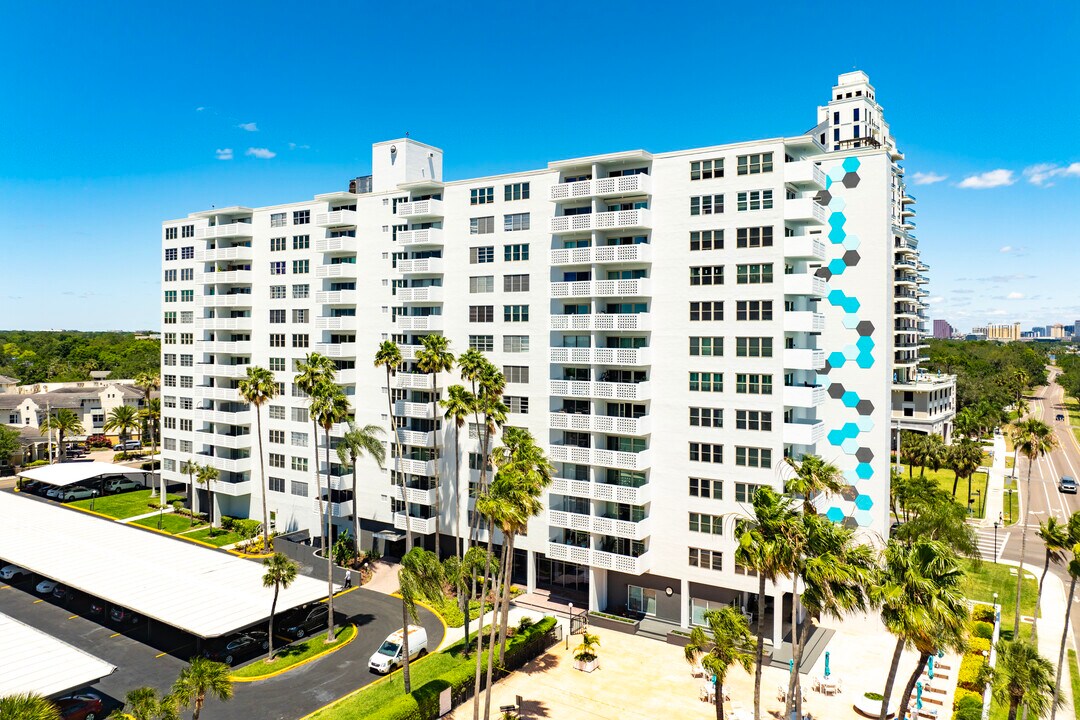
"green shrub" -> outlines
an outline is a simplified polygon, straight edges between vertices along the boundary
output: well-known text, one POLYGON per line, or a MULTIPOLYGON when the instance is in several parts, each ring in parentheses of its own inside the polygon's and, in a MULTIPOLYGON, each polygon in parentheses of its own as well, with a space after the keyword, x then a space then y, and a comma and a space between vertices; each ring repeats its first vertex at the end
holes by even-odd
POLYGON ((976 720, 981 717, 982 702, 982 694, 961 688, 957 688, 954 697, 953 709, 957 712, 957 717, 961 717, 965 720, 968 720, 969 716, 962 713, 970 713, 970 708, 975 708, 978 714, 971 716, 976 720))
POLYGON ((874 692, 864 692, 864 697, 872 701, 881 701, 885 698, 882 694, 874 692))
POLYGON ((172 504, 173 509, 175 513, 180 514, 184 514, 184 504, 182 500, 175 500, 172 504))
POLYGON ((972 611, 972 617, 975 621, 992 623, 994 620, 995 612, 992 606, 984 604, 976 604, 972 611))
POLYGON ((992 623, 980 621, 974 623, 972 631, 975 638, 980 638, 990 640, 993 636, 993 631, 994 627, 992 623))
POLYGON ((968 644, 968 652, 974 654, 980 654, 984 651, 988 652, 990 650, 991 640, 981 637, 971 637, 968 644))
POLYGON ((984 686, 979 682, 979 678, 984 662, 984 656, 980 655, 966 654, 961 662, 958 674, 958 687, 973 691, 980 694, 984 686))
POLYGON ((26 468, 32 468, 41 466, 49 464, 48 460, 43 459, 39 459, 25 464, 23 467, 26 468))
POLYGON ((253 537, 257 534, 261 524, 260 521, 253 519, 234 519, 232 523, 232 529, 243 539, 249 539, 253 537))
POLYGON ((222 515, 220 522, 221 528, 227 531, 231 531, 233 529, 235 520, 232 516, 222 515))

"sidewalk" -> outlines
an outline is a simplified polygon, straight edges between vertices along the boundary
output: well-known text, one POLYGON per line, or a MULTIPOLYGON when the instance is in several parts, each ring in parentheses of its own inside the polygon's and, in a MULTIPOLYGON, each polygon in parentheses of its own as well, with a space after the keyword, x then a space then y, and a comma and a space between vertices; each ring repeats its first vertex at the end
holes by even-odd
POLYGON ((125 518, 119 520, 120 523, 130 523, 139 520, 151 517, 156 517, 160 514, 168 514, 173 513, 173 508, 169 506, 161 510, 157 510, 144 514, 131 517, 125 518))
POLYGON ((989 471, 986 492, 984 517, 979 524, 983 527, 991 527, 1002 515, 1004 507, 1004 492, 1006 472, 1005 464, 1007 453, 1004 435, 995 435, 993 441, 993 459, 989 471))

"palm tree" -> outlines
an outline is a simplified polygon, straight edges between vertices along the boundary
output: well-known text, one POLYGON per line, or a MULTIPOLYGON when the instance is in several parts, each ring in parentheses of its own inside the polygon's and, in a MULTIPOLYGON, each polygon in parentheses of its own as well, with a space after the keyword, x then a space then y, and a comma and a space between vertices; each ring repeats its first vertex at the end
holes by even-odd
POLYGON ((180 473, 188 476, 189 482, 187 488, 188 502, 191 511, 192 527, 195 523, 196 508, 198 501, 194 478, 200 468, 199 464, 190 459, 182 462, 179 469, 180 473))
MULTIPOLYGON (((753 500, 753 517, 736 520, 735 535, 738 541, 735 554, 735 562, 755 572, 758 578, 757 609, 757 629, 754 713, 755 719, 760 718, 760 700, 764 653, 765 613, 765 595, 766 581, 776 583, 779 577, 790 574, 795 566, 794 552, 798 543, 790 541, 801 529, 797 515, 788 496, 779 494, 767 486, 762 486, 755 494, 753 500)), ((775 608, 774 612, 783 612, 781 608, 775 608)))
MULTIPOLYGON (((1068 521, 1068 533, 1070 541, 1069 549, 1072 554, 1067 567, 1070 578, 1069 594, 1065 597, 1073 598, 1080 573, 1080 512, 1073 512, 1068 521)), ((1054 694, 1051 713, 1053 718, 1056 714, 1056 710, 1059 700, 1059 689, 1061 685, 1062 670, 1064 666, 1066 643, 1069 637, 1072 602, 1068 601, 1059 651, 1054 689, 1054 694)), ((1074 698, 1074 703, 1079 701, 1074 698)))
POLYGON ((1015 426, 1014 442, 1020 453, 1028 459, 1027 478, 1027 486, 1025 490, 1025 511, 1022 528, 1020 556, 1014 615, 1013 638, 1017 638, 1019 634, 1021 590, 1024 574, 1023 563, 1028 525, 1028 509, 1030 508, 1031 480, 1032 467, 1037 459, 1049 453, 1056 447, 1057 443, 1053 430, 1043 422, 1033 418, 1019 423, 1015 426))
POLYGON ((398 576, 402 606, 403 633, 402 650, 404 686, 405 694, 411 693, 409 637, 409 618, 418 624, 419 618, 415 603, 419 600, 426 599, 436 602, 441 602, 443 595, 443 583, 442 568, 436 554, 419 547, 414 547, 402 557, 398 576))
POLYGON ((926 443, 926 436, 920 433, 916 433, 911 431, 901 431, 900 442, 900 459, 907 464, 909 469, 909 479, 913 474, 913 468, 920 460, 923 455, 923 449, 926 443))
POLYGON ((161 405, 160 398, 149 398, 143 408, 138 411, 139 417, 151 441, 151 461, 153 466, 154 458, 157 454, 158 433, 161 414, 161 405))
POLYGON ((224 701, 231 699, 233 692, 232 681, 229 676, 230 668, 223 663, 216 662, 197 656, 191 659, 186 667, 182 669, 170 692, 183 707, 193 705, 192 720, 198 720, 208 695, 224 701))
MULTIPOLYGON (((318 353, 309 353, 304 360, 297 364, 297 373, 294 378, 294 383, 297 388, 311 399, 319 386, 335 381, 337 369, 333 360, 318 353)), ((316 489, 319 500, 319 525, 322 526, 323 507, 322 496, 319 484, 318 432, 319 428, 315 412, 309 406, 309 413, 312 424, 313 467, 316 475, 316 489)), ((329 556, 330 550, 330 543, 329 536, 324 536, 322 545, 329 556)))
POLYGON ((993 672, 992 695, 997 702, 1008 707, 1008 720, 1016 720, 1020 708, 1038 718, 1044 716, 1051 707, 1059 707, 1054 702, 1057 691, 1051 678, 1055 670, 1051 662, 1040 655, 1035 644, 1021 639, 1011 640, 1000 639, 996 645, 997 662, 993 672))
POLYGON ((386 449, 377 437, 385 432, 377 425, 371 424, 361 427, 350 421, 349 426, 337 448, 338 456, 341 464, 352 469, 353 528, 354 549, 359 556, 360 546, 360 526, 358 504, 357 460, 366 454, 375 460, 380 470, 384 468, 386 449))
POLYGON ((983 451, 979 443, 967 437, 963 437, 957 442, 950 446, 947 452, 947 463, 954 473, 954 479, 952 496, 955 500, 958 482, 965 477, 968 481, 968 504, 964 507, 971 507, 971 479, 974 473, 982 463, 983 451))
MULTIPOLYGON (((497 428, 502 427, 506 420, 506 415, 509 409, 502 401, 502 393, 505 383, 502 374, 493 366, 489 364, 485 369, 480 381, 480 393, 477 397, 477 408, 484 418, 483 428, 480 430, 481 454, 480 481, 477 490, 477 495, 486 492, 488 487, 488 471, 491 464, 491 439, 497 428)), ((470 532, 470 541, 475 543, 479 528, 479 513, 474 513, 473 522, 470 532)))
POLYGON ((902 651, 906 647, 914 647, 928 654, 941 646, 941 638, 961 638, 968 614, 960 588, 964 575, 955 555, 947 545, 936 541, 920 539, 909 545, 889 539, 884 551, 884 564, 878 580, 871 588, 872 601, 881 607, 881 618, 886 627, 897 639, 884 690, 880 720, 887 718, 902 651))
POLYGON ((893 536, 899 541, 910 544, 919 539, 934 540, 942 542, 959 554, 976 559, 980 558, 977 537, 971 524, 967 522, 967 509, 952 500, 948 491, 937 488, 936 484, 931 488, 926 488, 923 494, 909 499, 909 503, 905 510, 905 521, 895 532, 893 536))
POLYGON ((435 534, 435 553, 440 554, 441 530, 441 468, 439 448, 439 438, 441 434, 438 429, 439 383, 439 374, 453 369, 455 358, 449 350, 450 341, 443 335, 429 334, 421 338, 422 348, 416 353, 417 365, 421 372, 432 375, 433 389, 432 401, 435 412, 434 458, 436 471, 435 516, 436 523, 435 534))
POLYGON ((381 343, 374 357, 374 367, 384 367, 386 374, 386 391, 391 434, 391 440, 394 449, 392 455, 394 459, 391 470, 391 477, 399 483, 402 489, 402 501, 404 505, 404 522, 406 534, 406 552, 411 549, 413 544, 410 519, 408 498, 406 490, 405 476, 401 463, 401 447, 394 412, 394 402, 391 384, 391 379, 402 362, 401 352, 396 343, 391 340, 386 340, 381 343))
MULTIPOLYGON (((331 551, 332 537, 332 522, 330 446, 331 446, 330 432, 334 425, 348 419, 349 401, 341 387, 328 380, 317 385, 310 395, 310 410, 312 417, 324 430, 326 447, 326 467, 325 542, 324 547, 327 565, 328 599, 329 611, 326 644, 334 643, 333 594, 333 555, 331 551)), ((318 489, 318 467, 316 463, 316 485, 318 489)), ((322 492, 320 488, 319 495, 321 504, 322 492)), ((317 446, 317 436, 314 444, 317 446)))
POLYGON ((818 495, 839 493, 846 486, 842 473, 838 468, 815 455, 804 455, 799 461, 787 456, 784 460, 796 473, 785 482, 785 492, 803 499, 803 515, 812 515, 817 513, 815 502, 818 495))
POLYGON ((123 708, 115 711, 109 716, 110 720, 117 718, 121 720, 179 720, 179 704, 176 698, 168 694, 160 696, 155 688, 146 686, 131 690, 125 695, 123 708))
POLYGON ((62 408, 55 411, 55 413, 47 417, 40 427, 40 434, 44 435, 53 431, 58 431, 59 455, 61 462, 66 458, 66 450, 63 439, 67 435, 77 435, 83 433, 84 429, 81 421, 75 412, 66 408, 62 408))
POLYGON ((460 430, 464 425, 470 413, 474 413, 476 402, 475 397, 461 385, 452 385, 447 390, 447 398, 439 402, 445 410, 443 418, 454 423, 455 439, 455 530, 457 553, 459 559, 464 557, 464 539, 460 529, 461 510, 463 506, 467 508, 468 490, 468 481, 463 491, 461 487, 460 458, 460 430), (461 502, 464 496, 465 502, 461 502))
POLYGON ((924 477, 927 465, 937 472, 946 462, 948 457, 948 446, 945 445, 941 436, 936 434, 931 434, 926 436, 919 448, 920 477, 924 477))
POLYGON ((60 710, 56 705, 37 694, 31 692, 0 697, 0 718, 10 718, 14 720, 61 720, 60 710))
POLYGON ((731 667, 736 664, 749 674, 755 656, 750 650, 753 639, 744 616, 733 608, 723 607, 717 610, 710 610, 703 614, 709 628, 708 635, 701 626, 691 629, 690 639, 684 650, 686 660, 692 664, 700 662, 706 673, 715 676, 715 707, 717 720, 723 720, 724 682, 731 667))
POLYGON ((962 437, 969 437, 979 432, 979 420, 973 408, 969 407, 965 407, 958 411, 954 421, 954 432, 962 437))
POLYGON ((484 555, 484 551, 478 547, 470 547, 462 558, 455 555, 449 557, 443 561, 443 576, 448 586, 452 588, 457 596, 464 620, 464 655, 467 659, 469 653, 469 636, 471 589, 477 575, 488 562, 489 558, 484 555))
MULTIPOLYGON (((1036 535, 1044 542, 1045 553, 1044 568, 1039 581, 1037 599, 1035 605, 1036 609, 1040 606, 1045 579, 1051 563, 1058 564, 1065 560, 1065 553, 1072 545, 1067 524, 1060 521, 1050 516, 1045 522, 1041 523, 1036 535)), ((1031 640, 1035 641, 1039 612, 1035 612, 1032 619, 1031 640)))
MULTIPOLYGON (((139 388, 143 391, 143 410, 148 409, 150 405, 152 392, 160 388, 161 381, 160 374, 156 371, 142 372, 136 375, 134 382, 135 386, 139 388)), ((146 413, 140 413, 143 424, 143 429, 151 435, 151 442, 156 450, 156 438, 154 435, 154 428, 150 425, 149 418, 146 413)))
POLYGON ((274 592, 273 596, 269 626, 268 640, 269 644, 268 653, 266 662, 271 662, 273 658, 274 626, 274 619, 280 589, 287 589, 296 579, 299 568, 298 564, 282 553, 277 552, 270 557, 263 560, 266 570, 262 578, 263 587, 268 588, 272 587, 274 592))
POLYGON ((129 438, 131 432, 139 430, 140 426, 138 410, 134 406, 126 405, 119 405, 111 410, 107 415, 103 429, 107 432, 117 432, 122 443, 129 438))
POLYGON ((263 544, 263 554, 270 551, 265 462, 261 424, 261 407, 277 396, 278 386, 272 373, 267 369, 256 366, 247 366, 246 377, 240 380, 237 387, 240 399, 254 407, 256 417, 260 471, 260 479, 258 485, 260 491, 262 510, 263 544))
MULTIPOLYGON (((217 480, 220 474, 218 469, 209 465, 198 466, 196 477, 197 482, 205 486, 207 493, 207 519, 212 528, 214 523, 211 483, 217 480)), ((192 519, 194 525, 194 515, 192 519)))

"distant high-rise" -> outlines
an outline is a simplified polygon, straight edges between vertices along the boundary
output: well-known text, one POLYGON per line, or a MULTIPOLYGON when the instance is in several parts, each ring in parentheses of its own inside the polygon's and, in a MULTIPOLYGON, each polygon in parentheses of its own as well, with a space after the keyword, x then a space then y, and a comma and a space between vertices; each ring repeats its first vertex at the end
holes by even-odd
POLYGON ((946 320, 936 319, 933 322, 933 338, 938 339, 947 339, 951 338, 955 335, 956 331, 954 327, 946 320))

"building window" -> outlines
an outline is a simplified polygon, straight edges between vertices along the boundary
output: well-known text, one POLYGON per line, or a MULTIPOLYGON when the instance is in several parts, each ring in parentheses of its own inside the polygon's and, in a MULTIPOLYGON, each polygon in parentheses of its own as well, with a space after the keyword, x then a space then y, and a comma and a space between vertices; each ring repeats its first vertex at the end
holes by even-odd
POLYGON ((758 174, 772 172, 773 168, 773 153, 769 152, 767 153, 741 155, 737 157, 737 175, 758 174))
POLYGON ((737 196, 737 210, 741 212, 744 211, 753 211, 765 209, 772 209, 773 205, 773 190, 740 191, 737 196))
POLYGON ((177 239, 177 227, 171 227, 165 229, 165 240, 172 240, 177 239))
POLYGON ((737 301, 737 321, 771 321, 773 318, 773 304, 771 300, 750 300, 748 301, 737 301))
POLYGON ((310 224, 310 210, 302 210, 298 211, 293 211, 292 220, 294 225, 310 224))
POLYGON ((724 162, 723 158, 718 158, 699 161, 692 161, 690 164, 690 180, 692 181, 724 177, 724 162))
POLYGON ((692 216, 703 215, 722 214, 724 210, 724 194, 718 194, 716 195, 694 196, 690 198, 690 213, 692 216))
POLYGON ((756 263, 754 264, 743 264, 737 265, 737 284, 765 284, 773 282, 773 263, 756 263))
POLYGON ((518 274, 516 275, 504 275, 504 292, 526 292, 530 290, 530 276, 527 274, 518 274))
POLYGON ((292 312, 292 323, 303 324, 308 323, 309 314, 309 310, 305 309, 294 309, 292 312))
POLYGON ((723 373, 701 372, 689 372, 689 390, 693 392, 723 392, 723 373))
POLYGON ((285 347, 285 334, 270 334, 269 339, 269 343, 270 347, 285 347))
POLYGON ((278 468, 285 468, 285 458, 284 454, 270 453, 268 455, 268 463, 271 467, 278 468))
POLYGON ((190 376, 179 376, 179 388, 193 388, 193 378, 190 376))
POLYGON ((193 356, 190 354, 180 354, 180 366, 185 367, 193 367, 193 356))
POLYGON ((290 483, 290 494, 295 496, 306 497, 308 496, 308 484, 307 482, 292 480, 290 483))
POLYGON ((277 430, 271 429, 269 431, 268 440, 270 444, 285 444, 285 430, 277 430))
POLYGON ((494 276, 474 276, 470 278, 469 292, 473 294, 482 293, 490 293, 494 291, 494 276))
POLYGON ((293 274, 305 274, 309 273, 310 264, 310 260, 306 259, 300 260, 293 260, 292 269, 293 274))
POLYGON ((696 567, 721 572, 722 570, 722 552, 696 548, 691 547, 689 550, 689 566, 696 567))
POLYGON ((655 616, 656 612, 656 590, 632 585, 627 585, 627 608, 628 612, 643 614, 647 616, 655 616))
POLYGON ((530 368, 527 366, 503 366, 503 373, 507 383, 518 383, 527 384, 529 381, 529 372, 530 368))
POLYGON ((723 301, 691 301, 689 316, 690 321, 718 321, 723 320, 723 301))
POLYGON ((164 324, 176 324, 177 319, 177 315, 175 311, 164 312, 164 324))
POLYGON ((720 408, 705 408, 689 407, 689 425, 695 427, 704 427, 719 428, 723 427, 723 410, 720 408))
POLYGON ((527 322, 529 319, 529 305, 504 305, 504 322, 527 322))
POLYGON ((170 270, 166 270, 164 274, 164 282, 172 282, 176 281, 177 277, 177 269, 172 269, 170 270))
POLYGON ((702 286, 723 285, 723 266, 698 266, 696 267, 690 267, 690 286, 702 286))
POLYGON ((305 432, 299 432, 293 431, 291 434, 291 445, 295 447, 308 447, 308 434, 305 432))
POLYGON ((485 234, 489 234, 494 232, 494 216, 487 216, 485 217, 475 217, 470 219, 470 234, 474 235, 485 234))
POLYGON ((308 408, 295 408, 291 408, 291 421, 296 422, 306 423, 310 422, 310 414, 308 408))
POLYGON ((167 303, 173 303, 177 301, 177 291, 173 290, 165 290, 164 293, 164 301, 167 303))
POLYGON ((530 186, 529 182, 521 182, 504 185, 504 200, 509 201, 529 199, 530 195, 530 186))
POLYGON ((768 411, 750 410, 736 410, 736 429, 754 431, 762 431, 767 432, 772 430, 772 413, 768 411))
POLYGON ((180 333, 180 344, 187 345, 193 344, 193 333, 180 333))
POLYGON ((284 406, 276 405, 270 405, 268 408, 268 417, 272 420, 285 420, 285 410, 284 406))
POLYGON ((283 309, 269 310, 269 322, 272 324, 278 324, 285 323, 286 319, 286 311, 283 309))
POLYGON ((705 230, 701 231, 691 231, 690 236, 690 251, 702 251, 720 249, 724 247, 724 239, 723 230, 705 230))
POLYGON ((270 238, 270 251, 273 252, 284 251, 286 248, 286 237, 276 237, 274 238, 270 238))
POLYGON ((714 499, 723 499, 722 490, 722 481, 715 479, 708 479, 691 477, 689 480, 689 495, 693 497, 698 497, 714 499))
MULTIPOLYGON (((284 299, 286 296, 286 286, 282 285, 270 285, 270 299, 284 299)), ((282 274, 284 274, 284 263, 282 263, 282 274)))
POLYGON ((530 213, 517 213, 515 214, 504 214, 504 231, 508 232, 515 231, 530 230, 530 213))
MULTIPOLYGON (((191 432, 193 428, 193 421, 190 419, 179 419, 179 430, 187 432, 191 432)), ((188 445, 187 450, 190 451, 190 441, 187 441, 188 445)), ((183 443, 180 448, 183 449, 183 443)))
POLYGON ((305 472, 308 470, 308 458, 303 457, 291 456, 291 470, 305 472))
POLYGON ((689 354, 692 356, 715 357, 719 357, 723 355, 723 337, 689 337, 689 354))
POLYGON ((180 296, 181 302, 193 302, 193 290, 181 290, 181 294, 180 296))
POLYGON ((292 237, 292 250, 301 250, 310 249, 310 235, 298 235, 292 237))
POLYGON ((749 394, 772 395, 772 374, 737 374, 736 394, 749 394))
POLYGON ((529 407, 529 398, 521 396, 504 396, 504 400, 507 406, 509 412, 514 413, 527 414, 529 407))
POLYGON ((177 260, 178 256, 178 252, 176 248, 169 248, 165 250, 165 261, 173 261, 177 260))
POLYGON ((194 259, 194 247, 192 246, 181 247, 181 259, 194 259))
POLYGON ((770 337, 737 337, 736 341, 737 351, 737 357, 773 357, 773 339, 770 337))
POLYGON ((284 275, 286 272, 286 261, 271 261, 270 264, 270 275, 284 275))
POLYGON ((309 334, 292 334, 292 348, 309 348, 309 334))
POLYGON ((469 306, 469 322, 494 322, 494 314, 493 306, 469 306))
POLYGON ((689 513, 689 530, 693 532, 699 532, 718 535, 722 535, 723 516, 697 513, 689 513))
POLYGON ((180 272, 180 277, 181 281, 194 281, 194 268, 183 268, 180 272))
POLYGON ((469 348, 485 352, 491 352, 494 348, 493 335, 469 335, 469 348))
POLYGON ((489 204, 494 202, 494 191, 493 187, 486 187, 484 188, 474 188, 470 190, 470 204, 472 205, 489 204))
POLYGON ((286 220, 287 220, 285 211, 278 213, 272 213, 270 216, 270 227, 284 227, 286 224, 286 220))
POLYGON ((163 344, 176 344, 176 333, 170 333, 166 332, 168 333, 164 333, 163 340, 163 344))
POLYGON ((285 482, 284 478, 268 477, 268 488, 270 492, 285 493, 285 482))
POLYGON ((748 447, 736 446, 736 465, 746 467, 768 468, 771 467, 771 449, 766 448, 748 447))
POLYGON ((529 259, 529 243, 515 244, 504 245, 504 261, 523 261, 529 259))
POLYGON ((295 299, 305 299, 309 297, 310 287, 308 284, 294 284, 292 287, 292 297, 295 299))
POLYGON ((520 353, 529 351, 529 336, 515 335, 507 335, 503 337, 503 351, 510 353, 520 353))
POLYGON ((494 246, 483 246, 479 247, 470 247, 470 264, 481 264, 494 262, 494 246))
POLYGON ((759 227, 737 228, 737 249, 768 247, 773 247, 773 230, 772 226, 759 227))
POLYGON ((274 372, 284 372, 286 368, 285 358, 270 357, 269 360, 269 369, 274 372))

